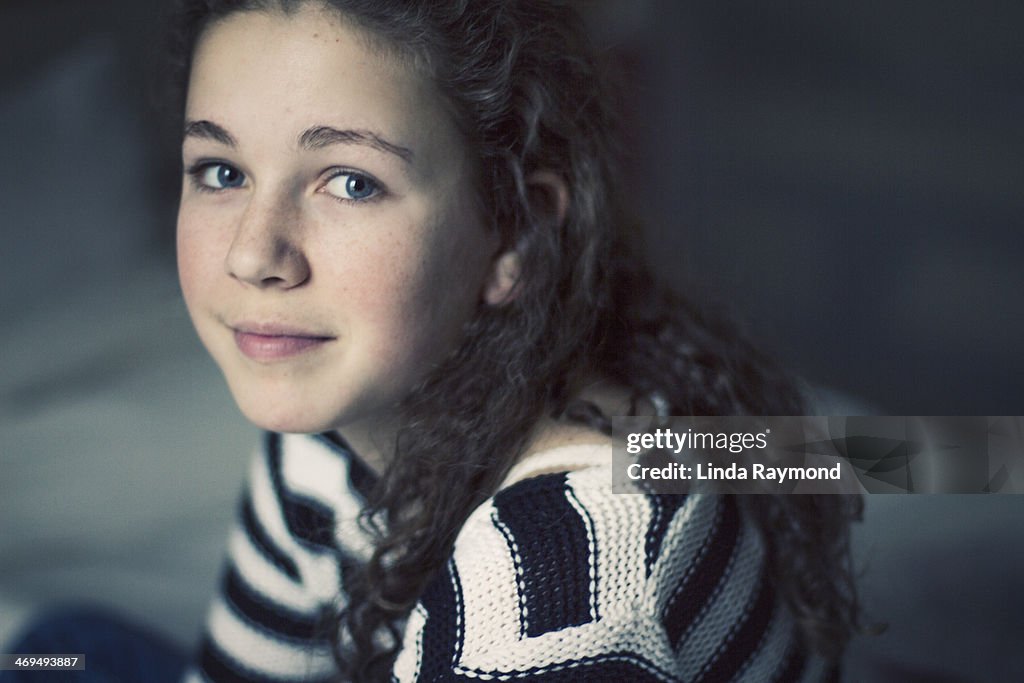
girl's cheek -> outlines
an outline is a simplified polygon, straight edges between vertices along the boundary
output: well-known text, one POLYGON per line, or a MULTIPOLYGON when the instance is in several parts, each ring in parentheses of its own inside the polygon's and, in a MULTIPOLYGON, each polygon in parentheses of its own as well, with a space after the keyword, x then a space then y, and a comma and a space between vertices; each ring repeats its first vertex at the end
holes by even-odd
POLYGON ((203 231, 196 222, 186 215, 180 218, 177 233, 177 258, 180 283, 187 302, 191 302, 202 290, 204 281, 209 280, 212 274, 213 263, 217 258, 218 248, 212 234, 203 231))
POLYGON ((187 244, 181 244, 179 241, 178 256, 178 273, 181 286, 187 300, 191 299, 191 295, 198 285, 199 271, 195 251, 187 244))
POLYGON ((233 239, 234 233, 234 216, 221 211, 188 205, 183 205, 179 211, 177 230, 177 242, 179 263, 183 259, 194 265, 216 261, 222 264, 233 239))

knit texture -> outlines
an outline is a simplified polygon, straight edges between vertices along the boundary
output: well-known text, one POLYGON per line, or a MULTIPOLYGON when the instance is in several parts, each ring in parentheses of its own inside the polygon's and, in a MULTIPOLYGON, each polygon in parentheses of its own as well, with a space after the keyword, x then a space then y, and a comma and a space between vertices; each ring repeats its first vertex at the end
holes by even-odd
MULTIPOLYGON (((820 660, 803 655, 792 619, 771 588, 761 538, 731 496, 612 494, 608 447, 574 446, 568 460, 589 464, 527 477, 505 487, 473 511, 457 538, 451 558, 426 590, 408 619, 392 680, 403 683, 480 680, 540 681, 819 682, 836 676, 820 660)), ((345 574, 371 555, 370 540, 356 522, 374 475, 339 441, 328 436, 267 434, 251 469, 236 528, 232 531, 222 586, 210 610, 206 635, 186 681, 328 681, 337 676, 328 628, 329 616, 345 603, 345 574)), ((545 453, 548 462, 559 462, 558 452, 545 453)))

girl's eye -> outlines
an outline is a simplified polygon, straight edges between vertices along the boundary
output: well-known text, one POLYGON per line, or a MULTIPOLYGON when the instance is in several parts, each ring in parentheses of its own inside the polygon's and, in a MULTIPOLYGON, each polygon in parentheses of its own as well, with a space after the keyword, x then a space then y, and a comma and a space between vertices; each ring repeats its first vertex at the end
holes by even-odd
POLYGON ((236 168, 224 163, 207 163, 197 167, 190 172, 196 182, 202 189, 217 190, 236 188, 242 186, 245 180, 245 175, 236 168))
POLYGON ((368 176, 359 173, 345 171, 334 176, 323 186, 326 192, 342 200, 361 201, 372 198, 381 191, 379 184, 368 176))

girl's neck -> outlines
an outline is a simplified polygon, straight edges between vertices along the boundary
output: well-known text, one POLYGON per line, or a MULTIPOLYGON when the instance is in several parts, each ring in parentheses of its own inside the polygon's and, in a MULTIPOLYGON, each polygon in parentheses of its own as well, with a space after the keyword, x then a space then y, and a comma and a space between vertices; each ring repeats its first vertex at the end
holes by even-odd
MULTIPOLYGON (((394 451, 398 428, 397 419, 386 420, 363 420, 347 425, 338 432, 362 461, 377 475, 381 475, 387 467, 394 451)), ((566 445, 587 444, 611 445, 611 440, 596 430, 586 426, 548 418, 544 418, 536 425, 523 457, 566 445)), ((628 414, 631 408, 630 393, 625 387, 606 379, 592 375, 573 392, 577 398, 594 403, 607 416, 628 414)), ((641 414, 653 414, 653 409, 642 400, 638 407, 641 414)))
POLYGON ((354 452, 378 477, 385 471, 394 451, 397 427, 377 421, 364 420, 359 422, 350 424, 336 431, 354 452))

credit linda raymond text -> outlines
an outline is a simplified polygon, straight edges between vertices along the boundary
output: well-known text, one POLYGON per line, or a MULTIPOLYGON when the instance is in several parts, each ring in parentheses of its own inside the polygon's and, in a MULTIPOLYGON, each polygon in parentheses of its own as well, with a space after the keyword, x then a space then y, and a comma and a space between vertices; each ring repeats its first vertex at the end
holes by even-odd
POLYGON ((613 418, 613 489, 620 493, 685 493, 696 492, 828 494, 871 493, 1018 493, 1024 491, 1024 419, 1016 417, 844 417, 796 416, 756 417, 631 416, 613 418))

